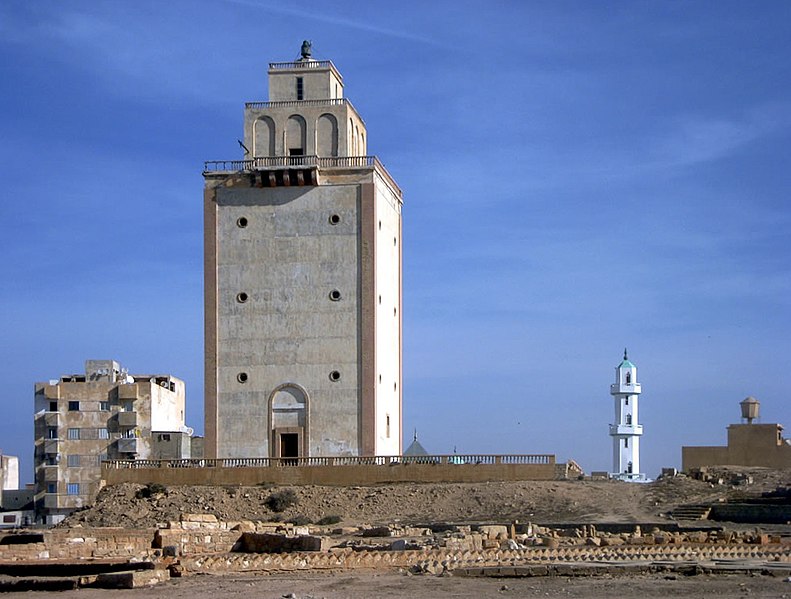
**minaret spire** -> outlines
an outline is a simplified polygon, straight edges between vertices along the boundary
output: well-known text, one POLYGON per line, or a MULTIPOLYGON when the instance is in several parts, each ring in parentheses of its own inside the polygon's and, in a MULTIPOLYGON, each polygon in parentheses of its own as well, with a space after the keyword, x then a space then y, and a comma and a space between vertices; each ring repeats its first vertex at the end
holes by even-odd
POLYGON ((640 462, 639 447, 643 429, 638 420, 638 404, 642 386, 637 381, 637 368, 628 358, 628 350, 624 348, 623 360, 616 368, 616 382, 611 387, 610 393, 613 397, 615 413, 615 422, 610 425, 610 433, 613 443, 613 464, 610 477, 628 481, 646 481, 646 475, 640 472, 640 462))

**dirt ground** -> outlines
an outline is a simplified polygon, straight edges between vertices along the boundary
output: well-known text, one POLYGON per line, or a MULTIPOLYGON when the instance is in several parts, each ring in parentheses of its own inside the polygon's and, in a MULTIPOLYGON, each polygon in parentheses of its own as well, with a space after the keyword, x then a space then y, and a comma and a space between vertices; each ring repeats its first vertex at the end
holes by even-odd
POLYGON ((633 484, 614 481, 542 481, 432 484, 404 483, 363 487, 293 486, 299 503, 277 514, 265 504, 272 493, 282 489, 267 486, 239 487, 186 486, 169 488, 146 498, 140 485, 126 484, 104 488, 93 506, 73 514, 62 525, 152 527, 176 520, 184 513, 210 513, 223 521, 256 520, 260 521, 287 520, 300 516, 315 522, 325 516, 338 516, 345 525, 401 522, 405 524, 529 521, 540 523, 585 522, 648 522, 665 520, 672 509, 680 504, 718 501, 748 497, 791 484, 791 470, 771 470, 758 468, 720 469, 714 473, 714 483, 683 477, 663 479, 647 484, 633 484), (752 483, 745 483, 744 476, 751 477, 752 483))
POLYGON ((474 578, 423 576, 411 576, 401 573, 355 572, 348 573, 281 573, 269 575, 198 575, 170 581, 152 588, 110 591, 97 589, 84 589, 54 593, 28 592, 25 596, 56 596, 65 599, 97 599, 110 596, 114 599, 192 599, 215 598, 232 599, 236 597, 311 599, 352 599, 412 597, 416 598, 487 597, 515 598, 522 597, 573 597, 608 598, 639 597, 643 599, 674 597, 689 599, 718 597, 724 599, 751 597, 791 598, 791 583, 784 578, 734 575, 701 576, 659 575, 631 577, 571 578, 560 577, 538 578, 474 578))

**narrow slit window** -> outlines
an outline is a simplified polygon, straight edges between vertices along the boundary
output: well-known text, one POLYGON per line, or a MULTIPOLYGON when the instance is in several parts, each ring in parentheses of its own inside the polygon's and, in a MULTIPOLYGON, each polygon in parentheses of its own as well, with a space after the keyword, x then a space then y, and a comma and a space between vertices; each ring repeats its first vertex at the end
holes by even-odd
POLYGON ((296 77, 296 92, 297 100, 304 100, 304 81, 302 77, 296 77))

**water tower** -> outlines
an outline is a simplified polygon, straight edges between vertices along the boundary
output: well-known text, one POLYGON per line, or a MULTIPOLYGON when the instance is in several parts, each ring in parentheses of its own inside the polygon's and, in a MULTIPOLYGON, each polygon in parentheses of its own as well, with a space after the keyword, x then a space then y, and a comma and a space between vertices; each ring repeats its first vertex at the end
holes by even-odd
POLYGON ((749 396, 740 402, 741 414, 742 419, 747 421, 747 424, 752 424, 753 420, 759 419, 759 412, 760 402, 752 396, 749 396))

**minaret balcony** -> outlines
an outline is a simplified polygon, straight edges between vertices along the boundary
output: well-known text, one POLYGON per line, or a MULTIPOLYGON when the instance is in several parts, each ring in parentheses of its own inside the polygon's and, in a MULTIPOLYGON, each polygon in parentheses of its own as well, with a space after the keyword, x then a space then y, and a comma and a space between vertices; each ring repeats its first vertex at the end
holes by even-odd
POLYGON ((245 102, 245 110, 264 110, 273 108, 288 107, 306 107, 349 106, 357 115, 358 113, 348 98, 329 98, 327 99, 297 100, 263 101, 245 102))
POLYGON ((639 383, 629 384, 623 384, 617 383, 611 385, 610 395, 629 394, 629 395, 636 394, 641 394, 641 386, 639 383))
POLYGON ((214 175, 227 175, 233 173, 254 173, 258 171, 265 171, 300 168, 311 169, 342 169, 375 168, 385 179, 400 198, 401 189, 384 166, 376 156, 349 156, 321 157, 314 155, 302 155, 300 156, 279 156, 259 157, 243 160, 233 160, 205 161, 203 175, 207 177, 214 175))
POLYGON ((612 436, 639 436, 643 434, 643 429, 642 425, 610 425, 610 430, 609 434, 612 436))

